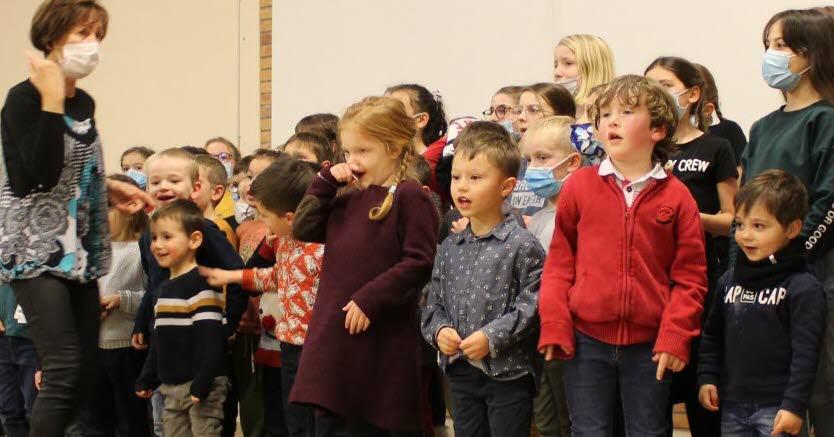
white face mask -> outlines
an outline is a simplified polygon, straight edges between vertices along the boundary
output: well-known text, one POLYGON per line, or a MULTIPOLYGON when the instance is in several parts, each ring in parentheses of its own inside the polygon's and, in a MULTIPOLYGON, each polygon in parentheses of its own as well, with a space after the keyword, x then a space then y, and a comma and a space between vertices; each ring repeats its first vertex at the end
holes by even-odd
POLYGON ((575 77, 561 80, 555 83, 562 86, 566 88, 569 93, 574 96, 577 94, 579 86, 579 76, 575 77))
POLYGON ((99 60, 99 55, 100 43, 96 41, 91 42, 67 44, 63 47, 63 58, 61 62, 61 66, 66 76, 72 79, 80 79, 89 75, 97 67, 99 60))

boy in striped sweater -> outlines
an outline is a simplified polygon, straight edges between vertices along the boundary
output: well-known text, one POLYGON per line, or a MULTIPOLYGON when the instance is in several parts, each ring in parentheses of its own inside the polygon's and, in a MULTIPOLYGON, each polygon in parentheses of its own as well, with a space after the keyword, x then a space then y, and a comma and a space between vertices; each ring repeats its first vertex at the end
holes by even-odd
POLYGON ((225 303, 221 289, 210 287, 199 274, 195 256, 203 241, 205 226, 201 211, 194 203, 184 200, 177 200, 154 213, 151 225, 151 251, 161 267, 170 271, 170 277, 159 286, 159 295, 155 307, 154 338, 142 372, 136 383, 137 395, 148 399, 157 385, 164 396, 163 428, 165 437, 196 436, 219 436, 222 430, 223 404, 227 392, 226 361, 224 350, 226 340, 224 310, 225 303))

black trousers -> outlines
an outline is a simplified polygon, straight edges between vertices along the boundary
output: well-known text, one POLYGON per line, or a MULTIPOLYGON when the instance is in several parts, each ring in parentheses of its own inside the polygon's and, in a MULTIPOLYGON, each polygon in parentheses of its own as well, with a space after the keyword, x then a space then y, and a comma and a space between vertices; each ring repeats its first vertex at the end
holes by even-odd
POLYGON ((85 284, 44 275, 37 278, 12 282, 11 286, 26 318, 31 338, 36 348, 43 373, 42 385, 34 404, 30 422, 30 435, 41 437, 63 437, 65 429, 78 405, 91 401, 95 390, 95 358, 97 351, 100 306, 97 283, 93 281, 85 284))
POLYGON ((117 349, 99 349, 99 357, 95 419, 91 427, 97 430, 100 435, 119 437, 150 437, 150 430, 147 412, 148 408, 148 401, 135 395, 135 384, 144 362, 147 352, 129 348, 119 348, 117 349))

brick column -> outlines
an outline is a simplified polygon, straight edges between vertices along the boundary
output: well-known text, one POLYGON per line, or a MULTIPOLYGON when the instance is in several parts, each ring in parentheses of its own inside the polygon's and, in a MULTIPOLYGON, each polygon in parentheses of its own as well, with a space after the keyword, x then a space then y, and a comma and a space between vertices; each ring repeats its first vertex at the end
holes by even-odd
POLYGON ((272 74, 272 0, 260 0, 260 58, 260 147, 267 148, 272 148, 271 123, 271 96, 272 74))

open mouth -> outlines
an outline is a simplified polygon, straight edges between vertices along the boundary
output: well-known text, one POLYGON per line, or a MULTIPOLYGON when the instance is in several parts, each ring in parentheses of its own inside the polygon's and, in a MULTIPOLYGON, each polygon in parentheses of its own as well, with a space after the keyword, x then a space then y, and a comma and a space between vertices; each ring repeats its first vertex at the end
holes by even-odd
POLYGON ((461 209, 468 209, 471 205, 471 200, 466 197, 460 196, 462 197, 457 197, 455 202, 458 208, 461 209))
POLYGON ((176 199, 176 196, 173 194, 158 194, 157 193, 156 198, 159 202, 164 203, 172 201, 176 199))

